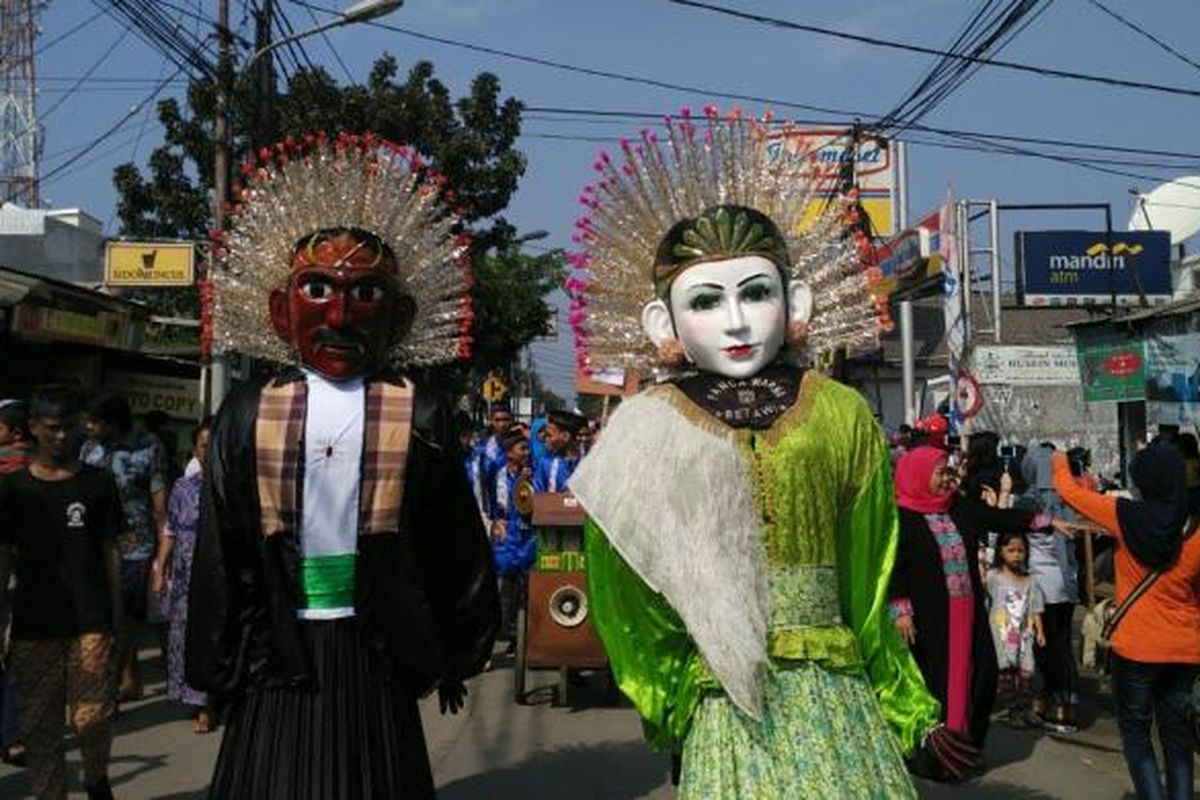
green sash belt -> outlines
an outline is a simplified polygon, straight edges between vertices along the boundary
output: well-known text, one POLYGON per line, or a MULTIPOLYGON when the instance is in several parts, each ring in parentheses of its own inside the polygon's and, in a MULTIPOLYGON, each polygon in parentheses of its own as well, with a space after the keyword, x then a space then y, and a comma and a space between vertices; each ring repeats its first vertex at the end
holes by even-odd
POLYGON ((301 566, 302 589, 304 594, 304 608, 313 609, 350 608, 354 607, 354 593, 356 558, 355 552, 340 555, 303 558, 301 566))

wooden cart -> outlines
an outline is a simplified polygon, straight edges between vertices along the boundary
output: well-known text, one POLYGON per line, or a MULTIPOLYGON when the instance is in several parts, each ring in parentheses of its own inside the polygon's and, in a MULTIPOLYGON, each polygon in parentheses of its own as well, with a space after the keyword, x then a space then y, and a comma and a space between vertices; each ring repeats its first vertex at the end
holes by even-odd
POLYGON ((568 493, 539 493, 533 495, 532 521, 538 537, 538 554, 536 564, 529 577, 524 607, 518 611, 516 654, 514 669, 514 698, 519 704, 525 701, 527 672, 532 669, 556 669, 558 673, 555 701, 559 704, 566 703, 569 669, 608 669, 607 658, 589 618, 583 532, 584 513, 576 498, 568 493))

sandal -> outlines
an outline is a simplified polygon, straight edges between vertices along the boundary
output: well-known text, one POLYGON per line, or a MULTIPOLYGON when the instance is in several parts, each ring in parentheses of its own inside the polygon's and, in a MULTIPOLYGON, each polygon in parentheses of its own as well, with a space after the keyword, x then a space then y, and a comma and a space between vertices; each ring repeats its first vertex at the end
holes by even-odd
POLYGON ((198 711, 193 721, 193 732, 198 735, 207 734, 213 732, 216 728, 216 722, 213 713, 207 709, 203 709, 198 711))

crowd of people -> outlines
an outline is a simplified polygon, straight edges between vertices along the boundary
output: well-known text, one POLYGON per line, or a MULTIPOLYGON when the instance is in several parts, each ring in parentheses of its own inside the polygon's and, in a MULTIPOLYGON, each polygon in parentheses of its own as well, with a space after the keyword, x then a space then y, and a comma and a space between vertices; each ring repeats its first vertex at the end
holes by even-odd
MULTIPOLYGON (((145 689, 137 650, 153 629, 166 667, 167 696, 189 710, 196 734, 212 732, 218 724, 206 693, 189 686, 184 674, 190 574, 200 523, 203 470, 209 451, 211 420, 205 419, 193 428, 187 460, 170 458, 163 441, 118 392, 103 392, 88 402, 73 390, 50 386, 26 400, 0 400, 0 475, 20 474, 0 484, 0 546, 0 582, 16 586, 11 604, 0 597, 0 628, 13 642, 4 666, 0 724, 0 758, 12 765, 29 767, 34 792, 51 796, 65 790, 63 728, 56 710, 66 706, 84 751, 89 797, 107 797, 106 771, 112 724, 122 703, 141 699, 145 689)), ((529 510, 515 501, 521 481, 534 492, 563 492, 578 461, 590 445, 595 428, 583 415, 553 410, 529 424, 515 423, 508 405, 496 404, 488 414, 488 428, 475 437, 466 425, 460 443, 469 480, 491 541, 511 648, 515 639, 512 627, 537 550, 529 510)))
POLYGON ((66 707, 83 751, 88 797, 110 798, 106 772, 114 719, 121 703, 140 699, 144 690, 137 652, 144 633, 157 632, 168 671, 168 696, 194 709, 196 732, 211 731, 214 723, 203 694, 188 688, 183 675, 182 633, 187 623, 187 590, 199 508, 199 483, 207 448, 207 421, 194 428, 188 463, 171 462, 161 439, 134 417, 126 398, 115 392, 101 393, 88 404, 72 389, 53 387, 37 390, 28 401, 11 399, 0 402, 0 517, 0 610, 7 611, 5 630, 11 642, 5 662, 0 754, 7 763, 28 767, 31 785, 37 796, 62 797, 66 789, 62 708, 66 707), (12 603, 5 602, 11 576, 15 582, 12 603))
POLYGON ((1009 726, 1073 733, 1078 726, 1079 686, 1076 652, 1072 643, 1073 621, 1081 596, 1081 535, 1097 534, 1096 574, 1116 579, 1105 636, 1109 643, 1116 712, 1125 758, 1139 798, 1191 798, 1195 745, 1193 694, 1200 663, 1200 538, 1193 535, 1200 519, 1200 457, 1193 434, 1170 431, 1139 449, 1130 462, 1130 492, 1111 491, 1090 469, 1090 453, 1080 447, 1063 451, 1046 441, 1027 448, 1003 446, 995 432, 976 432, 963 443, 946 435, 946 427, 935 422, 899 431, 893 438, 896 490, 901 522, 899 549, 890 585, 890 613, 899 632, 912 649, 930 690, 941 700, 945 722, 981 747, 996 706, 1009 726), (1157 725, 1164 763, 1165 789, 1151 739, 1151 724, 1157 725))
MULTIPOLYGON (((1192 783, 1192 685, 1200 669, 1200 643, 1176 632, 1200 627, 1200 537, 1190 536, 1200 511, 1200 455, 1190 434, 1163 436, 1137 453, 1130 466, 1133 499, 1117 498, 1090 469, 1090 453, 1078 447, 1062 452, 1048 441, 1026 448, 1005 446, 993 432, 975 432, 960 443, 935 425, 901 430, 892 437, 895 491, 901 534, 888 588, 889 615, 942 709, 942 722, 981 748, 993 718, 1012 726, 1070 733, 1078 728, 1079 679, 1071 628, 1082 592, 1080 533, 1108 533, 1110 540, 1097 540, 1097 570, 1116 574, 1116 606, 1139 589, 1111 638, 1116 709, 1130 772, 1141 798, 1178 797, 1192 783), (1163 794, 1150 733, 1152 720, 1159 726, 1167 784, 1163 794)), ((136 652, 140 634, 150 626, 160 629, 169 696, 191 709, 197 734, 213 730, 216 722, 205 694, 190 687, 183 676, 189 575, 199 524, 203 466, 207 459, 210 422, 195 427, 188 463, 169 463, 163 446, 117 393, 103 393, 87 406, 71 391, 51 388, 26 401, 0 401, 0 474, 14 475, 0 484, 0 541, 17 548, 0 548, 0 582, 14 572, 17 588, 7 625, 11 639, 0 719, 0 755, 9 763, 29 765, 35 792, 52 794, 65 784, 60 708, 66 706, 83 750, 89 797, 106 797, 106 762, 119 703, 139 698, 143 690, 136 652)), ((503 630, 513 648, 515 616, 537 551, 529 507, 516 501, 521 492, 562 492, 597 430, 580 414, 552 410, 529 426, 515 422, 507 405, 490 409, 487 430, 460 438, 466 472, 491 541, 502 606, 503 630)))
POLYGON ((463 423, 466 471, 479 509, 491 538, 495 567, 499 582, 502 611, 502 634, 508 637, 509 654, 515 647, 516 614, 524 599, 528 573, 536 561, 537 541, 533 531, 531 507, 517 500, 519 493, 566 492, 568 480, 582 457, 591 445, 596 430, 586 416, 563 410, 551 410, 528 425, 516 423, 508 404, 496 403, 488 411, 488 428, 477 437, 472 437, 468 422, 463 423))

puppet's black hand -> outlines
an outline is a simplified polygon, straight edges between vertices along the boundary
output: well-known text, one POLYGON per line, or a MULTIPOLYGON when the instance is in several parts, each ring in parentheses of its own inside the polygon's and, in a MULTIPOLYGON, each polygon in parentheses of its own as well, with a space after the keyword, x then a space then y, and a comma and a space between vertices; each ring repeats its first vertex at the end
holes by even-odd
POLYGON ((438 688, 439 703, 441 714, 456 714, 463 706, 467 691, 464 682, 457 680, 443 681, 438 688))
POLYGON ((979 767, 981 763, 981 753, 965 736, 949 729, 943 725, 938 725, 926 735, 922 748, 942 769, 947 777, 953 781, 959 781, 969 772, 979 767))

